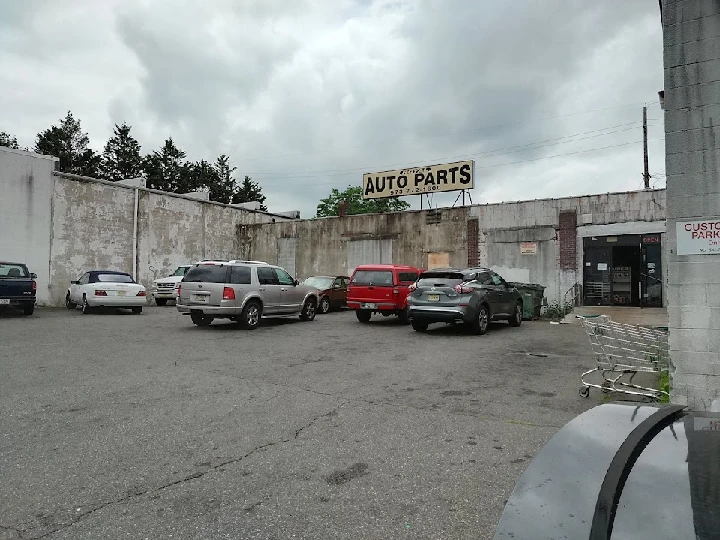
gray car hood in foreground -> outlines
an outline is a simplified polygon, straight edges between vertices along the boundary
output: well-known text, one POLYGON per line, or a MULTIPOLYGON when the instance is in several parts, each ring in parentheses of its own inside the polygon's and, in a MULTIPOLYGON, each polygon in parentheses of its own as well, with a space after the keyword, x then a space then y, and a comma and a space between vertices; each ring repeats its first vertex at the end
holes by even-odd
POLYGON ((586 539, 590 538, 702 540, 720 538, 720 413, 683 411, 681 407, 619 402, 598 406, 575 418, 554 435, 533 460, 518 482, 504 510, 496 531, 495 539, 531 540, 552 539, 586 539), (603 505, 597 503, 602 486, 604 495, 614 495, 616 502, 611 511, 606 505, 608 526, 600 536, 592 521, 602 522, 603 505), (643 430, 664 414, 665 418, 637 445, 633 442, 643 430), (631 447, 635 448, 635 456, 629 459, 624 454, 631 447), (613 472, 625 471, 613 481, 613 472), (631 443, 621 447, 626 438, 631 443))

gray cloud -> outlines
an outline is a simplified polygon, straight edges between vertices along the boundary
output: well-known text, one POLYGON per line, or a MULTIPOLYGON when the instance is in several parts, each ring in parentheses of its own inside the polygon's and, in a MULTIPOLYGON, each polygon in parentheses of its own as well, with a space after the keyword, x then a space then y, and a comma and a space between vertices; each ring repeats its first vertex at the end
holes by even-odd
MULTIPOLYGON (((640 187, 641 146, 636 144, 546 159, 554 155, 639 141, 640 123, 604 131, 597 130, 639 121, 642 102, 654 102, 662 83, 662 42, 658 7, 653 2, 546 2, 388 1, 261 0, 242 2, 218 0, 209 5, 188 0, 147 2, 133 1, 98 3, 89 11, 83 1, 47 4, 0 2, 0 20, 13 20, 12 47, 0 52, 0 86, 12 81, 17 91, 0 97, 9 124, 0 128, 17 134, 25 142, 72 108, 100 148, 114 122, 129 121, 147 152, 171 134, 194 160, 228 153, 238 167, 238 175, 251 174, 263 187, 272 210, 300 209, 307 218, 330 189, 359 183, 363 170, 461 156, 475 157, 478 180, 474 198, 488 201, 568 195, 640 187), (73 34, 39 24, 39 20, 64 12, 76 14, 73 34), (494 156, 488 152, 580 133, 587 135, 520 148, 494 156), (24 72, 29 64, 54 74, 51 80, 24 72)), ((651 169, 663 173, 662 120, 658 106, 651 109, 651 169)), ((456 194, 435 197, 435 204, 452 204, 456 194)))

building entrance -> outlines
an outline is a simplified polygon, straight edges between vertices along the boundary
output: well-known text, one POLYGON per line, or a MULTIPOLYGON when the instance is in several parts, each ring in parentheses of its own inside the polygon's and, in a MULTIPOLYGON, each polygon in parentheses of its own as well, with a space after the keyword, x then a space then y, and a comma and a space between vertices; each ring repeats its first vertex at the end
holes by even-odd
POLYGON ((599 305, 653 307, 661 307, 663 302, 660 233, 646 235, 625 235, 584 238, 583 249, 584 256, 583 263, 583 299, 585 305, 599 305))

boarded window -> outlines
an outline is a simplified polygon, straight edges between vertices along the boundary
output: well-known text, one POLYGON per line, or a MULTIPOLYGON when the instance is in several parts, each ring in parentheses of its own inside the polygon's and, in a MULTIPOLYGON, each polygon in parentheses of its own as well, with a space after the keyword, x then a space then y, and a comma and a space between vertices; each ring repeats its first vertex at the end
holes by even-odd
POLYGON ((373 240, 355 240, 347 242, 347 267, 351 274, 357 266, 367 264, 392 264, 392 239, 375 239, 373 240))
POLYGON ((449 252, 429 252, 427 258, 428 261, 427 266, 428 269, 439 268, 447 268, 450 266, 449 261, 449 252))

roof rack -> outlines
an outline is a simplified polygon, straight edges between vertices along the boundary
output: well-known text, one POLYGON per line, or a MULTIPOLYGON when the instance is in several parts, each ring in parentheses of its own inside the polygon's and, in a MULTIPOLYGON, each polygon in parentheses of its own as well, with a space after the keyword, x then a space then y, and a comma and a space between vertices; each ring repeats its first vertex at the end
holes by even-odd
POLYGON ((248 260, 230 260, 229 263, 237 263, 256 264, 267 265, 270 264, 264 261, 248 260))

